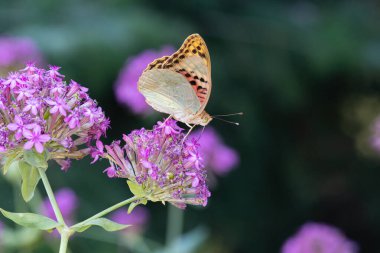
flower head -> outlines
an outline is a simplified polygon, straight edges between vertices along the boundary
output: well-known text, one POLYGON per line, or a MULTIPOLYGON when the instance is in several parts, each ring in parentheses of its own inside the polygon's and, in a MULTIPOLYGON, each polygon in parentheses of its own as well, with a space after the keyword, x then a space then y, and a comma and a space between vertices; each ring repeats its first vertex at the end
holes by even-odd
POLYGON ((11 73, 6 78, 0 78, 0 152, 5 156, 11 153, 19 152, 32 149, 39 153, 49 152, 49 157, 56 160, 66 169, 69 164, 66 159, 79 159, 89 154, 92 147, 106 131, 109 125, 109 121, 105 116, 101 108, 87 94, 87 89, 72 80, 68 85, 63 79, 63 75, 59 73, 59 67, 51 66, 49 70, 39 69, 33 64, 29 64, 23 70, 11 73))
POLYGON ((325 224, 315 223, 311 222, 304 225, 301 228, 294 236, 288 239, 285 243, 282 248, 282 253, 348 253, 353 253, 358 252, 358 248, 355 243, 347 239, 341 231, 336 228, 330 226, 325 224))
POLYGON ((153 127, 153 130, 147 130, 143 128, 139 130, 135 130, 131 133, 122 137, 125 143, 123 146, 120 141, 115 141, 110 145, 105 145, 106 153, 102 156, 109 159, 111 167, 106 170, 108 176, 115 177, 127 178, 132 192, 137 188, 144 192, 145 200, 169 202, 178 207, 185 208, 186 204, 201 205, 205 206, 210 193, 206 184, 206 175, 198 147, 195 140, 183 142, 184 135, 178 126, 174 127, 176 123, 174 120, 170 119, 153 127), (177 129, 168 134, 167 127, 171 127, 177 129))
POLYGON ((199 149, 203 156, 206 168, 218 175, 225 175, 237 166, 239 162, 239 156, 237 152, 233 149, 224 144, 221 138, 216 131, 212 127, 208 127, 203 131, 196 131, 189 137, 197 139, 200 145, 199 149))
POLYGON ((150 50, 145 51, 138 55, 127 60, 126 64, 125 64, 120 73, 115 85, 115 93, 117 100, 120 104, 126 105, 133 113, 138 114, 144 114, 151 111, 151 107, 149 107, 145 101, 145 98, 140 93, 137 88, 137 83, 139 78, 144 70, 148 64, 157 58, 167 55, 173 54, 174 50, 171 46, 167 46, 158 51, 150 50))
POLYGON ((131 225, 133 226, 129 228, 122 231, 128 234, 132 233, 134 234, 138 234, 142 233, 149 219, 149 213, 147 208, 140 206, 138 206, 133 209, 133 212, 129 213, 129 215, 127 209, 119 209, 113 213, 112 214, 110 218, 112 220, 116 222, 122 224, 131 225))

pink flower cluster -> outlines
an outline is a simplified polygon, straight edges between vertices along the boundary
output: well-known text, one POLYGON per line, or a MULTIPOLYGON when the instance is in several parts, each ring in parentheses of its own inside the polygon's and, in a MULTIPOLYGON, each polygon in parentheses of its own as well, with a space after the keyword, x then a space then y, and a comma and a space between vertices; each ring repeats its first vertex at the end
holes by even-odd
POLYGON ((139 185, 146 193, 147 200, 168 202, 180 208, 185 208, 187 204, 206 206, 210 193, 206 184, 206 176, 207 172, 204 168, 203 159, 200 155, 198 147, 198 143, 194 140, 187 140, 183 142, 185 136, 182 129, 178 127, 175 120, 169 119, 164 122, 160 122, 151 130, 142 129, 132 131, 132 133, 123 136, 124 144, 123 146, 120 141, 115 141, 110 145, 105 145, 105 153, 103 153, 103 147, 99 146, 97 151, 92 152, 95 159, 99 156, 109 159, 111 166, 106 170, 108 177, 118 177, 125 178, 139 185))
POLYGON ((0 152, 4 154, 12 152, 18 152, 23 149, 27 150, 35 149, 39 154, 46 150, 50 153, 50 158, 55 159, 66 170, 70 165, 70 159, 79 159, 90 153, 91 141, 99 140, 109 126, 109 121, 95 101, 89 97, 87 93, 88 89, 71 80, 69 84, 64 81, 64 77, 59 71, 60 67, 50 66, 47 70, 38 68, 33 64, 28 64, 25 68, 17 72, 10 73, 7 77, 0 78, 0 152), (83 143, 88 147, 82 147, 83 143))

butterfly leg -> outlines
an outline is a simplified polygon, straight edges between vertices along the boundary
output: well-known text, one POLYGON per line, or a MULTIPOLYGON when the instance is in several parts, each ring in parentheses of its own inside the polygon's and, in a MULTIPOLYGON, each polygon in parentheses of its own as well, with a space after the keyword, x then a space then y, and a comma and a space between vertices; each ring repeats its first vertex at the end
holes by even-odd
POLYGON ((188 131, 183 140, 182 143, 184 143, 186 139, 189 135, 193 129, 193 127, 194 129, 196 125, 191 126, 190 124, 186 123, 186 125, 190 127, 189 131, 188 131))
POLYGON ((174 116, 172 115, 169 116, 169 117, 165 119, 164 124, 170 119, 174 116))

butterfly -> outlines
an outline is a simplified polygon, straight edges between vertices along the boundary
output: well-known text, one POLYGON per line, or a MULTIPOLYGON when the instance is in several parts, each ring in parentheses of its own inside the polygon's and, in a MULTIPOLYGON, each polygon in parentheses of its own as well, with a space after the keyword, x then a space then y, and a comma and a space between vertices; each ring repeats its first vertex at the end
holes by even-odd
POLYGON ((175 119, 184 123, 191 127, 198 125, 206 126, 213 118, 204 110, 210 97, 212 85, 211 80, 211 62, 209 53, 205 42, 199 34, 191 34, 184 42, 177 52, 171 55, 159 58, 150 63, 143 72, 138 82, 138 88, 140 92, 145 98, 147 103, 157 111, 169 114, 175 119))

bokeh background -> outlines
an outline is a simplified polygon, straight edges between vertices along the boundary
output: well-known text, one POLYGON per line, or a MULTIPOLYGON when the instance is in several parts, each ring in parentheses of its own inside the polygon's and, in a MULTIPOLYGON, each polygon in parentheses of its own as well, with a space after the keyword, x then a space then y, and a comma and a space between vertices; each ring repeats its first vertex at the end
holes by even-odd
MULTIPOLYGON (((91 96, 97 100, 111 120, 111 126, 106 143, 133 129, 152 126, 159 117, 139 116, 116 102, 113 85, 127 59, 147 49, 159 49, 166 45, 178 47, 190 33, 200 33, 208 44, 212 60, 213 91, 207 109, 212 115, 244 111, 244 116, 229 118, 240 123, 239 127, 214 120, 211 124, 219 133, 227 145, 238 151, 240 158, 240 165, 223 177, 217 177, 207 208, 188 208, 185 212, 184 232, 200 227, 207 231, 207 237, 196 252, 224 253, 231 252, 247 252, 264 253, 279 252, 284 241, 306 222, 313 221, 328 223, 344 231, 347 237, 357 242, 362 252, 379 252, 380 228, 380 158, 370 144, 373 122, 380 110, 380 7, 376 1, 223 1, 219 0, 195 1, 143 1, 121 0, 95 1, 76 0, 56 1, 39 0, 29 1, 0 1, 0 36, 12 36, 30 38, 42 53, 45 63, 62 66, 61 73, 89 88, 91 96)), ((123 180, 110 179, 102 172, 107 166, 105 160, 90 166, 90 158, 74 163, 69 172, 62 172, 54 163, 48 173, 55 189, 68 186, 78 194, 80 206, 75 215, 79 218, 84 218, 126 197, 129 193, 123 180)), ((90 236, 76 236, 70 244, 71 252, 117 252, 118 246, 111 242, 115 236, 95 229, 98 236, 96 240, 90 236)), ((149 203, 150 221, 144 236, 159 243, 165 243, 167 206, 149 203)), ((4 178, 0 178, 0 206, 9 210, 14 210, 14 190, 4 178)), ((54 252, 41 241, 27 247, 7 250, 6 252, 54 252)), ((3 217, 2 222, 12 227, 3 217)))

